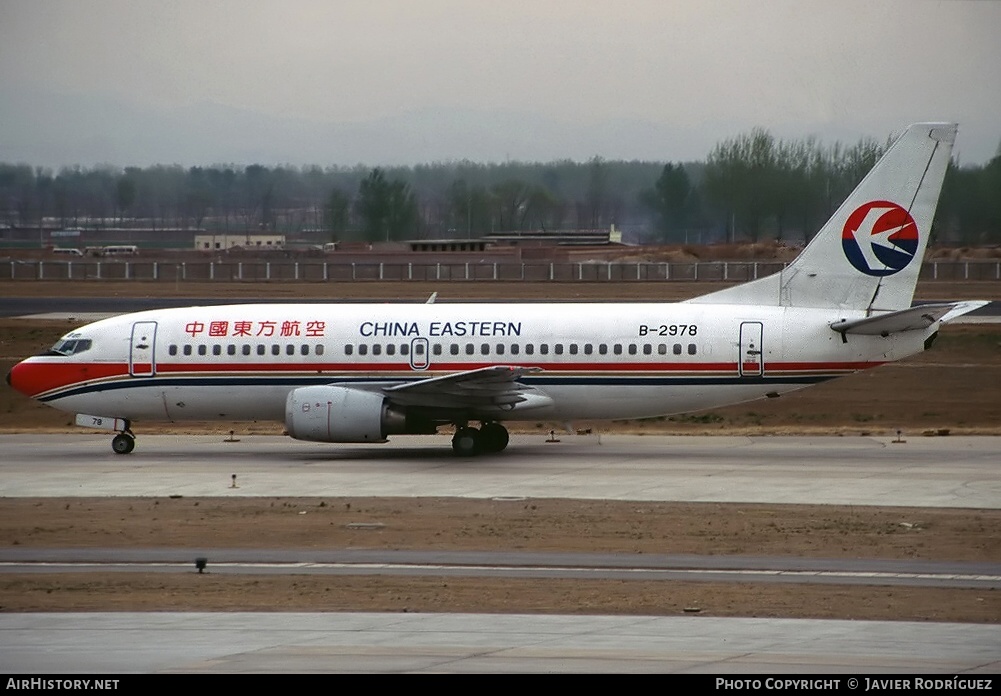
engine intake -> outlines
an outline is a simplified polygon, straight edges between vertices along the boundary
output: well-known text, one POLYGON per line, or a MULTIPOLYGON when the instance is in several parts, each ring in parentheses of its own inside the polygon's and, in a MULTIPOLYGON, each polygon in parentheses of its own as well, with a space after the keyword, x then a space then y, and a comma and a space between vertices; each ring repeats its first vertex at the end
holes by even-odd
POLYGON ((296 389, 290 392, 286 400, 285 423, 289 435, 296 439, 321 442, 354 443, 384 442, 389 434, 407 432, 405 413, 389 405, 382 394, 344 387, 332 386, 311 386, 296 389))

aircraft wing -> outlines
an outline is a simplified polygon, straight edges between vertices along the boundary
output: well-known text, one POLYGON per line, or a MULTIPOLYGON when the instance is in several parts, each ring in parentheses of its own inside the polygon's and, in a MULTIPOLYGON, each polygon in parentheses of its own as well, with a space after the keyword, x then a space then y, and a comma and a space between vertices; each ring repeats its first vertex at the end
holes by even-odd
POLYGON ((384 388, 383 392, 392 403, 405 406, 421 406, 431 408, 471 410, 477 412, 501 412, 510 411, 517 407, 522 410, 551 404, 551 399, 543 393, 518 381, 524 375, 541 371, 541 368, 498 365, 431 378, 384 388))
POLYGON ((886 336, 892 333, 924 329, 938 321, 947 322, 987 304, 987 302, 974 301, 927 304, 856 320, 841 320, 830 325, 832 330, 844 334, 880 335, 886 336))

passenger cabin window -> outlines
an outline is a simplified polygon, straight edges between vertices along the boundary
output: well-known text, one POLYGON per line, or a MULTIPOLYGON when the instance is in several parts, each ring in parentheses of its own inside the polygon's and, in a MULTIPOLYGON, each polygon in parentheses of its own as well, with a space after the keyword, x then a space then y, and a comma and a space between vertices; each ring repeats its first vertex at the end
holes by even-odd
POLYGON ((688 347, 688 354, 691 355, 695 355, 697 351, 696 346, 696 344, 689 344, 688 347))
POLYGON ((186 356, 190 356, 192 353, 192 348, 190 344, 187 344, 183 346, 183 354, 186 356))
POLYGON ((251 346, 248 344, 244 344, 242 348, 242 354, 245 356, 250 356, 251 354, 251 346))

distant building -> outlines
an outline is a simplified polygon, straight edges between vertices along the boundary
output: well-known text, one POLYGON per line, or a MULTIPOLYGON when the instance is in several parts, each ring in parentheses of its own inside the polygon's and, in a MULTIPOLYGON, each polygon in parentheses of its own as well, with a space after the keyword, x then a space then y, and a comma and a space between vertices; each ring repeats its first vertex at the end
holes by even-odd
POLYGON ((43 226, 0 228, 0 248, 37 248, 74 246, 78 248, 97 248, 112 245, 134 245, 143 250, 190 249, 195 235, 203 233, 201 229, 170 227, 123 227, 117 226, 99 227, 81 227, 66 228, 48 224, 43 226))
POLYGON ((202 251, 214 251, 227 250, 235 248, 256 249, 281 249, 285 247, 286 239, 285 235, 279 234, 200 234, 194 236, 194 249, 202 251))
POLYGON ((469 240, 467 239, 441 239, 437 240, 418 240, 409 242, 410 250, 416 252, 481 252, 485 250, 487 246, 487 242, 482 239, 469 240))
POLYGON ((491 233, 483 236, 483 240, 492 245, 501 246, 605 246, 611 243, 621 243, 621 232, 616 230, 614 225, 609 229, 544 230, 528 232, 523 231, 491 233))
POLYGON ((489 248, 524 247, 581 246, 603 246, 622 243, 622 234, 613 224, 610 229, 584 229, 499 232, 489 233, 475 239, 442 239, 416 240, 408 242, 411 252, 483 252, 489 248))

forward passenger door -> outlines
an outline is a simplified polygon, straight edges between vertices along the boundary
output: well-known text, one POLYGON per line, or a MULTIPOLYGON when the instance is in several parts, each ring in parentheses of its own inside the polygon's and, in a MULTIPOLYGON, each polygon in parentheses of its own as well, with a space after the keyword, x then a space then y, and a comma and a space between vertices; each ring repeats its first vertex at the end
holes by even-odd
POLYGON ((155 375, 155 347, 157 326, 156 322, 146 321, 148 322, 135 322, 132 327, 130 346, 129 373, 135 377, 147 377, 155 375))

